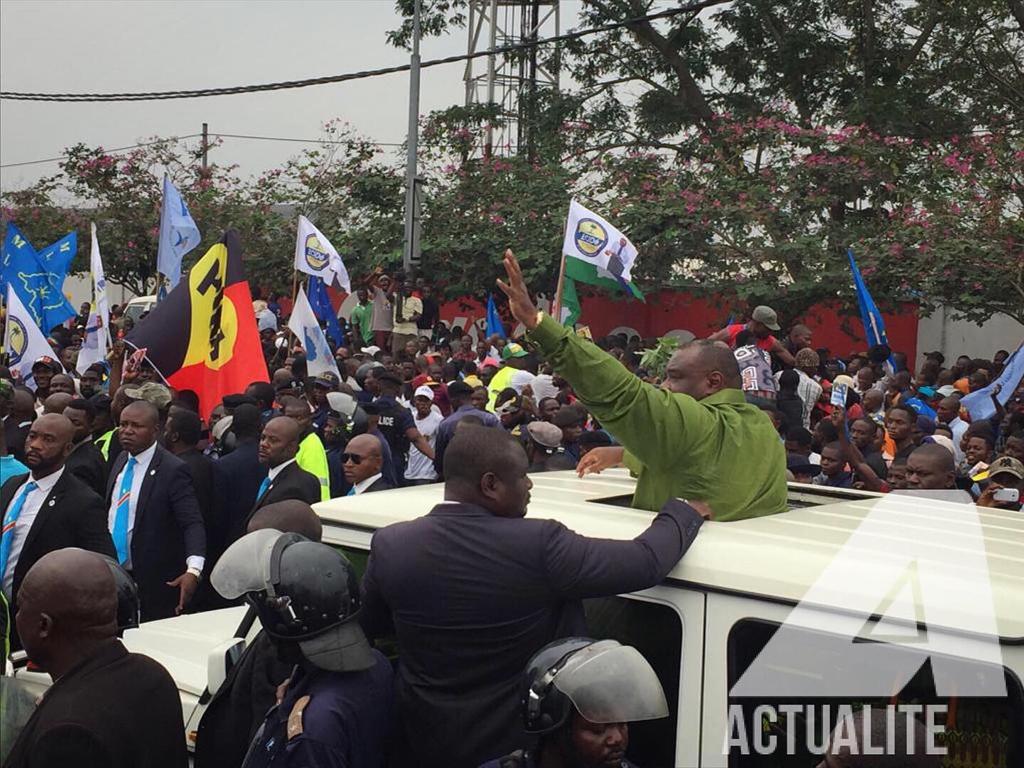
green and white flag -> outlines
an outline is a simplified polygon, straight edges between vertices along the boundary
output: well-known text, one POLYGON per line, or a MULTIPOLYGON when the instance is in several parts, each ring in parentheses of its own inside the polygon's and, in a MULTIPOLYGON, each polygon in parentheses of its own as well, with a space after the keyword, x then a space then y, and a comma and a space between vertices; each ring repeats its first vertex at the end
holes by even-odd
POLYGON ((612 290, 621 290, 632 294, 635 298, 643 300, 643 294, 632 281, 631 272, 638 255, 636 248, 624 234, 601 217, 572 200, 570 206, 563 244, 563 253, 566 257, 565 277, 612 290))
POLYGON ((567 275, 564 280, 560 312, 561 316, 560 320, 562 325, 567 326, 574 326, 578 321, 581 314, 581 307, 576 289, 575 281, 567 275))

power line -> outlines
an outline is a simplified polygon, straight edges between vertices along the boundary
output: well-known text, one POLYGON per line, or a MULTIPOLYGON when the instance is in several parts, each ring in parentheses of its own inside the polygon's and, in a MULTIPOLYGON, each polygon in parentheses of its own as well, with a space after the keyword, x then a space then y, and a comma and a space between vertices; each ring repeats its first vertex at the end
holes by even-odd
POLYGON ((340 145, 352 145, 367 144, 382 147, 404 147, 404 143, 384 142, 356 139, 342 140, 316 139, 306 139, 286 137, 281 137, 219 133, 210 133, 209 135, 214 137, 250 140, 257 140, 317 144, 340 145))
MULTIPOLYGON (((120 93, 56 93, 0 92, 0 99, 31 101, 70 102, 101 102, 166 100, 242 94, 291 89, 344 82, 404 72, 410 69, 410 64, 308 79, 232 87, 154 92, 120 93)), ((424 61, 420 65, 421 69, 509 53, 537 46, 578 39, 588 36, 627 27, 638 23, 664 19, 695 12, 711 6, 722 4, 728 0, 699 0, 677 8, 539 40, 529 40, 519 43, 494 49, 424 61)))
MULTIPOLYGON (((105 153, 110 154, 127 151, 134 149, 152 146, 170 141, 179 141, 198 137, 202 134, 190 134, 172 139, 164 139, 148 142, 107 150, 103 150, 105 153)), ((66 159, 65 156, 5 164, 0 164, 0 169, 28 166, 60 161, 66 159)))

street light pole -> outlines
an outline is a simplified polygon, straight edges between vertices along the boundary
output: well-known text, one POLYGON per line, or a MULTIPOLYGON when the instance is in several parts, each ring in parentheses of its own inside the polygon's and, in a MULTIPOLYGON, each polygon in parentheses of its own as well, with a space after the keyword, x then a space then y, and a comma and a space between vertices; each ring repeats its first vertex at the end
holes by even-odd
POLYGON ((418 245, 419 238, 415 236, 418 220, 416 189, 418 139, 418 122, 420 75, 421 0, 414 0, 413 29, 413 44, 410 65, 410 78, 407 144, 406 191, 405 225, 403 262, 404 272, 410 273, 413 262, 419 260, 418 245))

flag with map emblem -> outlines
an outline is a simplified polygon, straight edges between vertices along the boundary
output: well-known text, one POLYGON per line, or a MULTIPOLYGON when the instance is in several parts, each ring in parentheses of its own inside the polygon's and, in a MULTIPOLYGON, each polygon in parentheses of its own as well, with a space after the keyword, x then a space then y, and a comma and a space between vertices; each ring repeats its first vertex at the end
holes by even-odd
POLYGON ((222 241, 210 248, 181 281, 125 338, 126 344, 146 352, 147 359, 172 388, 194 390, 199 397, 201 413, 205 418, 226 394, 241 392, 252 382, 269 380, 252 305, 251 293, 244 274, 241 245, 236 231, 228 229, 222 241))
POLYGON ((8 285, 12 286, 36 324, 46 333, 77 314, 74 308, 63 293, 63 284, 67 266, 74 257, 78 239, 72 233, 46 248, 47 264, 43 264, 33 246, 13 222, 9 222, 0 257, 0 290, 6 291, 8 285))

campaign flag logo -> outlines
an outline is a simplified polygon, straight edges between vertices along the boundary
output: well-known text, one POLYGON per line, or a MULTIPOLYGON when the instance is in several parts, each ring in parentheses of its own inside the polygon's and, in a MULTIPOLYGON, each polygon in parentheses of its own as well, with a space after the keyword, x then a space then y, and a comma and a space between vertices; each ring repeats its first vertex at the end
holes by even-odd
POLYGON ((577 221, 574 237, 575 245, 580 254, 587 258, 599 257, 608 242, 607 230, 598 222, 588 217, 577 221))
POLYGON ((575 200, 571 200, 565 230, 562 253, 565 257, 565 275, 577 281, 613 290, 623 290, 642 300, 644 296, 632 281, 632 269, 638 256, 638 251, 628 237, 602 217, 586 208, 575 200))
POLYGON ((167 277, 172 288, 178 285, 181 277, 181 269, 183 256, 199 245, 201 238, 199 230, 178 190, 165 174, 163 181, 163 198, 160 223, 157 262, 157 270, 167 277))
MULTIPOLYGON (((4 351, 9 355, 9 368, 29 386, 34 389, 34 380, 32 374, 32 365, 42 357, 51 358, 54 354, 45 336, 33 319, 29 311, 19 296, 13 284, 8 285, 6 300, 7 304, 7 322, 4 337, 4 351)), ((61 371, 65 370, 60 366, 61 371)))
POLYGON ((328 285, 334 285, 351 294, 351 283, 349 275, 340 254, 327 237, 304 216, 300 215, 298 219, 297 234, 294 263, 294 270, 319 277, 328 285))

